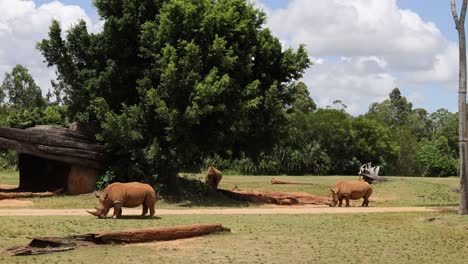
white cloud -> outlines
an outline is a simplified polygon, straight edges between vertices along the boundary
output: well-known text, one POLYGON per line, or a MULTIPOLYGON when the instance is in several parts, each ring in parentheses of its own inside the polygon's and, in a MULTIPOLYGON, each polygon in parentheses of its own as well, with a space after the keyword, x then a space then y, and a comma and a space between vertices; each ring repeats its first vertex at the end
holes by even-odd
POLYGON ((38 85, 42 88, 44 93, 50 88, 50 82, 55 76, 53 68, 49 68, 43 63, 44 59, 38 50, 36 50, 36 43, 42 39, 46 38, 52 19, 56 19, 60 21, 62 28, 66 30, 81 19, 87 22, 89 31, 94 31, 99 29, 99 24, 93 25, 91 19, 81 7, 74 5, 65 5, 58 1, 53 1, 49 3, 38 6, 31 0, 0 0, 0 9, 3 13, 0 17, 0 81, 2 81, 5 73, 11 71, 16 64, 21 64, 27 68, 35 79, 38 85))
POLYGON ((322 64, 311 67, 305 75, 304 80, 308 85, 312 97, 320 107, 325 107, 332 104, 334 100, 339 99, 348 106, 347 111, 352 114, 358 114, 367 111, 369 104, 377 101, 381 101, 387 97, 391 90, 397 86, 396 78, 386 72, 385 62, 375 57, 343 57, 336 61, 326 61, 322 64))
MULTIPOLYGON (((366 112, 369 104, 387 98, 389 92, 400 84, 410 85, 415 84, 428 84, 432 82, 453 82, 457 75, 457 45, 448 41, 433 22, 424 21, 416 12, 399 8, 395 0, 289 0, 286 8, 270 9, 257 0, 257 5, 267 13, 268 21, 266 26, 270 28, 275 36, 279 37, 284 45, 296 47, 301 43, 305 44, 311 56, 320 58, 322 63, 316 63, 304 74, 304 80, 309 87, 314 98, 321 107, 328 105, 338 98, 348 105, 348 112, 355 114, 366 112), (345 57, 339 61, 333 58, 345 57)), ((422 102, 422 96, 414 96, 415 100, 422 102)), ((405 87, 399 87, 404 93, 405 87)))
POLYGON ((452 82, 456 80, 458 76, 458 46, 456 43, 450 42, 445 49, 441 52, 435 55, 434 61, 430 69, 425 70, 417 71, 409 78, 412 80, 422 83, 430 81, 445 82, 452 82))
POLYGON ((411 93, 411 94, 407 96, 407 97, 410 102, 417 103, 425 102, 426 101, 426 97, 423 95, 419 93, 411 93))

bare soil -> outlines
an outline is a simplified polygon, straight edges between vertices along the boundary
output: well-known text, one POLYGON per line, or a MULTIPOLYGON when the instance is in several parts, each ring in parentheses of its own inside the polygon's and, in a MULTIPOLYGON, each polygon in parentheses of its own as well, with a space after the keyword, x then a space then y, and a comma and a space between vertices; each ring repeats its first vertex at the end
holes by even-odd
MULTIPOLYGON (((214 215, 218 214, 223 215, 228 214, 235 215, 240 214, 244 215, 253 214, 322 214, 357 213, 374 213, 397 212, 430 212, 439 211, 441 208, 417 207, 334 207, 312 206, 270 206, 255 208, 221 208, 199 209, 156 209, 156 215, 174 215, 207 214, 214 215)), ((0 209, 0 216, 82 216, 86 215, 92 217, 83 209, 34 209, 23 208, 19 209, 0 209)), ((141 208, 133 209, 123 208, 123 217, 128 216, 141 215, 141 208)), ((112 216, 112 212, 109 212, 108 216, 112 216)))
POLYGON ((0 200, 0 207, 19 207, 32 206, 35 204, 31 201, 27 200, 6 199, 2 200, 0 200))

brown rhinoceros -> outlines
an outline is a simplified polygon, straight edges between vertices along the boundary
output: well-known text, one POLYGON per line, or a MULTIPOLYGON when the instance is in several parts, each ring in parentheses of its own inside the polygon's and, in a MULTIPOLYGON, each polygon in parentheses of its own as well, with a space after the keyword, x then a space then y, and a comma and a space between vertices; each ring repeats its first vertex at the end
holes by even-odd
POLYGON ((221 181, 222 177, 222 173, 214 167, 211 167, 207 170, 205 180, 206 184, 214 188, 215 189, 217 189, 220 181, 221 181))
POLYGON ((330 206, 336 206, 337 202, 339 207, 343 206, 342 205, 342 200, 345 199, 346 201, 346 207, 349 207, 349 199, 356 200, 361 198, 365 198, 361 206, 368 206, 369 202, 369 198, 373 191, 371 187, 367 182, 361 181, 341 181, 336 183, 334 187, 330 189, 331 193, 331 202, 330 206))
POLYGON ((86 212, 104 219, 112 206, 114 209, 113 218, 120 218, 122 213, 122 207, 136 207, 143 204, 143 210, 141 216, 145 216, 149 208, 150 216, 153 216, 155 212, 155 203, 157 199, 157 195, 153 187, 147 184, 136 182, 123 183, 117 182, 109 185, 104 189, 101 195, 96 194, 96 196, 99 200, 101 207, 94 212, 88 211, 86 212))

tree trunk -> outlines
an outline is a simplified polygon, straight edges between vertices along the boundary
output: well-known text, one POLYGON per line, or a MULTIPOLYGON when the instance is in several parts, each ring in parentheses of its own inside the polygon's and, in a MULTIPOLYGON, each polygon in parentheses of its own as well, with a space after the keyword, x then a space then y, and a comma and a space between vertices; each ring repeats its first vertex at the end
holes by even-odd
POLYGON ((272 178, 270 182, 272 184, 287 184, 304 185, 317 185, 313 183, 296 182, 286 181, 278 180, 274 178, 272 178))
POLYGON ((466 119, 466 103, 467 83, 466 60, 466 39, 464 25, 468 0, 463 0, 460 17, 458 17, 456 7, 456 0, 451 0, 451 8, 453 17, 459 37, 459 96, 458 100, 459 120, 459 153, 460 183, 460 202, 459 213, 464 215, 468 213, 468 168, 467 164, 468 144, 467 126, 466 119))
POLYGON ((0 200, 7 199, 25 198, 34 197, 48 197, 53 196, 62 192, 63 190, 63 188, 62 188, 52 192, 13 192, 15 191, 9 192, 0 192, 0 200))
POLYGON ((223 231, 230 231, 229 229, 224 227, 220 224, 198 224, 196 225, 190 225, 159 228, 154 228, 138 229, 122 231, 112 231, 95 234, 93 239, 95 243, 102 243, 106 244, 119 243, 139 243, 153 241, 164 241, 187 238, 195 237, 223 231))

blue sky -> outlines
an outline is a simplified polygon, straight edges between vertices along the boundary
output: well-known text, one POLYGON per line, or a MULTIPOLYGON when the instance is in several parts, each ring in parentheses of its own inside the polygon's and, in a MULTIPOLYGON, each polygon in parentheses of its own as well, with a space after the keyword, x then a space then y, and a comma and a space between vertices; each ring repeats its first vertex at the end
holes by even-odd
MULTIPOLYGON (((292 0, 257 0, 258 7, 263 8, 269 17, 267 25, 286 47, 297 47, 301 42, 306 45, 314 64, 305 74, 302 80, 307 84, 313 98, 319 106, 324 107, 337 99, 342 100, 348 107, 348 112, 356 115, 365 113, 370 103, 383 100, 394 87, 399 87, 403 94, 411 100, 415 107, 423 107, 432 112, 442 107, 456 112, 457 98, 457 35, 451 15, 449 0, 292 0)), ((90 30, 97 31, 103 26, 91 0, 62 0, 54 2, 50 0, 34 0, 35 6, 31 6, 32 0, 0 0, 0 7, 10 12, 0 18, 0 75, 12 68, 15 64, 23 64, 28 67, 39 84, 45 90, 54 76, 53 69, 45 68, 40 55, 34 48, 34 42, 46 36, 51 17, 59 18, 65 26, 80 18, 85 19, 90 25, 90 30), (18 27, 30 23, 30 27, 18 27)))

